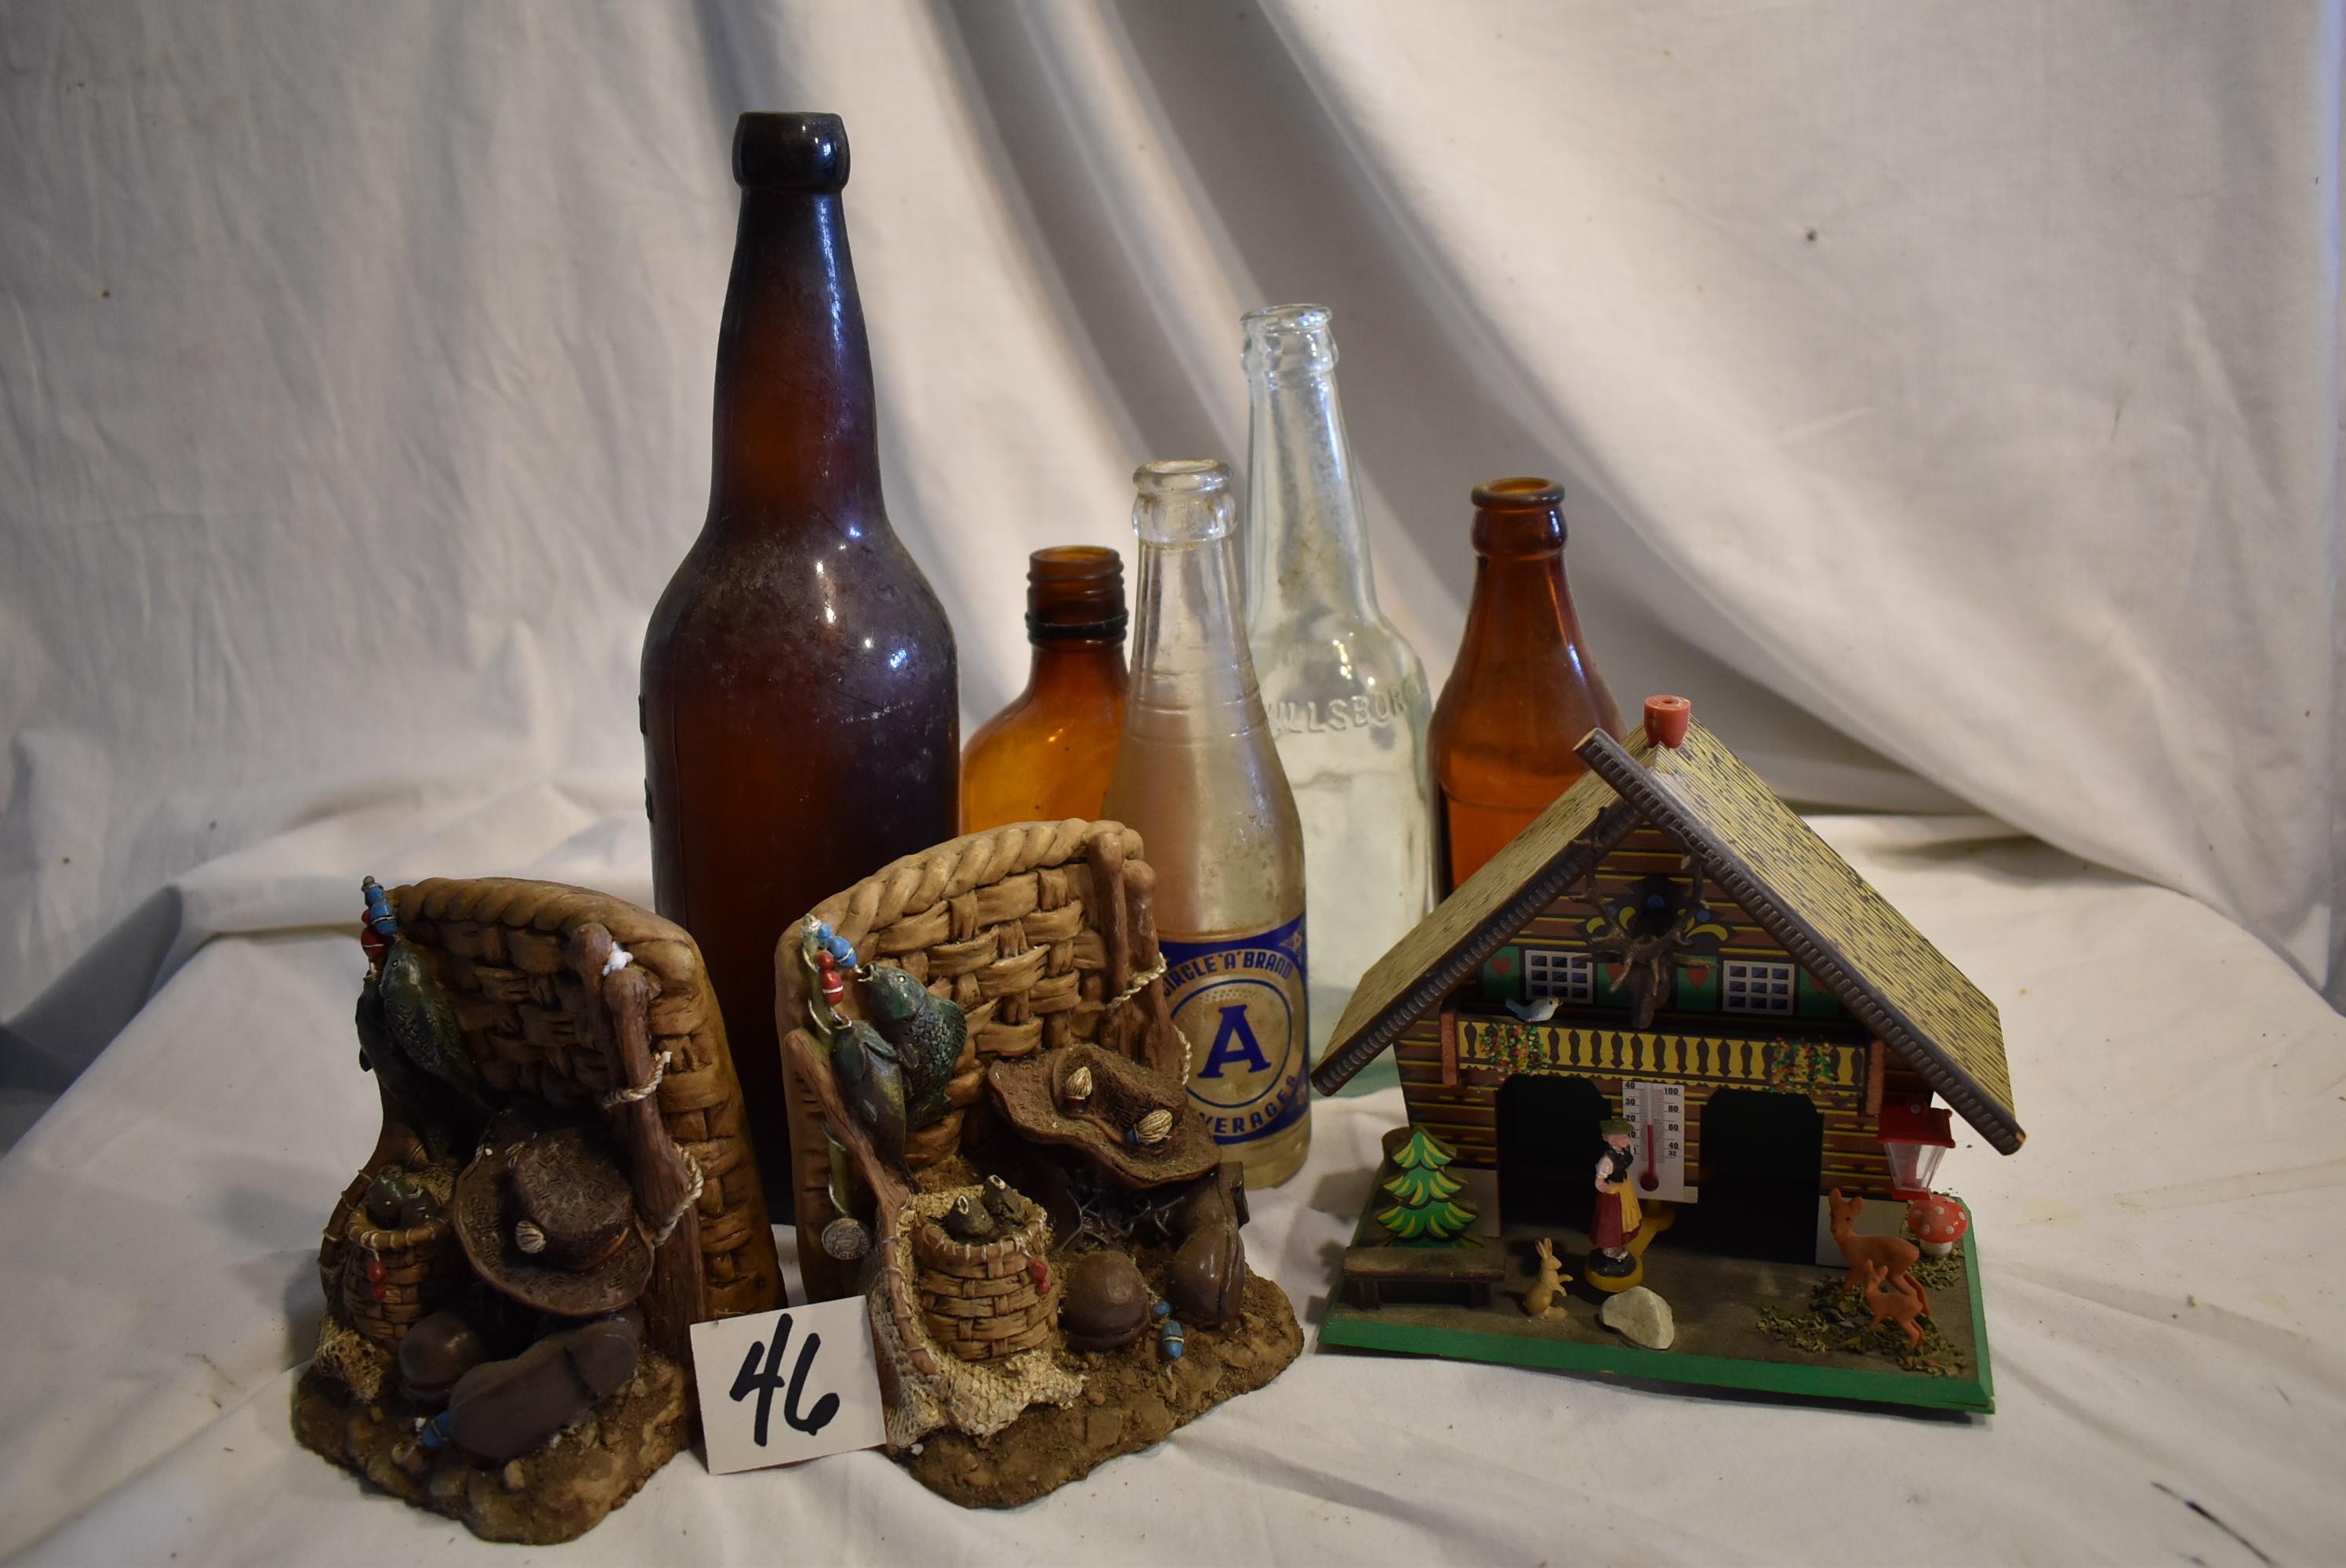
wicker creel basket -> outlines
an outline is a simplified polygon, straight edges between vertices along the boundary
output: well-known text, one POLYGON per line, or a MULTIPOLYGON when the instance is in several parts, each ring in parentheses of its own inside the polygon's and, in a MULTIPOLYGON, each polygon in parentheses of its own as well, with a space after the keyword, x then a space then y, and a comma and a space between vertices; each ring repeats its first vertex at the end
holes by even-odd
MULTIPOLYGON (((1051 1236, 1040 1205, 1026 1203, 1026 1221, 1015 1231, 977 1243, 953 1238, 934 1217, 915 1221, 910 1234, 923 1316, 937 1342, 965 1361, 994 1360, 1052 1342, 1056 1335, 1060 1281, 1047 1261, 1051 1236)), ((980 1189, 969 1188, 974 1200, 980 1189)))
MULTIPOLYGON (((1015 825, 957 839, 902 859, 818 905, 811 914, 850 942, 863 962, 897 964, 967 1012, 971 1040, 951 1085, 954 1113, 908 1143, 907 1157, 917 1170, 957 1151, 989 1064, 1083 1040, 1179 1074, 1183 1051, 1165 1004, 1161 981, 1143 982, 1160 962, 1151 904, 1156 882, 1138 834, 1115 821, 1070 820, 1015 825)), ((821 1230, 832 1218, 828 1148, 817 1100, 790 1056, 791 1035, 809 1046, 807 983, 796 923, 785 931, 777 951, 777 1019, 783 1038, 801 1268, 814 1299, 845 1293, 846 1275, 821 1251, 821 1230)), ((842 1012, 861 1016, 860 988, 850 986, 842 1012)))
POLYGON ((471 1276, 446 1213, 412 1227, 387 1229, 373 1227, 362 1208, 347 1217, 338 1288, 344 1321, 384 1348, 395 1349, 411 1327, 456 1296, 471 1276))
POLYGON ((662 1064, 652 1100, 661 1130, 697 1171, 702 1186, 694 1205, 704 1317, 759 1311, 780 1300, 780 1277, 757 1166, 724 1027, 698 947, 683 928, 612 895, 561 884, 502 878, 427 881, 392 893, 406 938, 429 951, 435 974, 447 986, 465 1042, 492 1095, 507 1100, 539 1100, 561 1111, 593 1114, 613 1092, 632 1088, 613 1054, 610 1014, 577 970, 575 945, 582 932, 597 927, 648 980, 647 1048, 662 1064))

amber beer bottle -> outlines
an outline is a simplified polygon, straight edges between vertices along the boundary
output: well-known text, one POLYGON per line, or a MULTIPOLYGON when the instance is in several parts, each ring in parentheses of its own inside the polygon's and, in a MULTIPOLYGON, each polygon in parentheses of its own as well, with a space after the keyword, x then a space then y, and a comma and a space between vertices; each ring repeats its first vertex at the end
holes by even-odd
POLYGON ((1566 535, 1560 485, 1544 478, 1508 478, 1474 489, 1473 545, 1478 555, 1474 591, 1458 657, 1437 703, 1430 733, 1435 782, 1441 793, 1443 894, 1467 879, 1587 769, 1574 748, 1593 728, 1620 734, 1619 711, 1587 653, 1562 562, 1566 535))
POLYGON ((657 908, 698 939, 725 1017, 750 1125, 772 1183, 788 1191, 784 1109, 773 1011, 775 944, 783 928, 818 902, 898 857, 954 836, 957 813, 957 662, 952 631, 937 598, 890 526, 882 502, 871 362, 841 205, 850 153, 841 119, 823 114, 743 114, 737 126, 732 166, 742 194, 736 248, 718 346, 711 496, 705 524, 655 608, 645 642, 640 687, 657 908))
POLYGON ((1127 681, 1123 643, 1127 622, 1121 557, 1110 548, 1074 545, 1036 550, 1029 557, 1026 624, 1033 652, 1029 682, 1023 692, 974 734, 964 753, 962 775, 962 831, 979 832, 1012 822, 1100 817, 1124 723, 1127 681))
POLYGON ((1137 830, 1158 880, 1154 904, 1173 1019, 1188 1043, 1190 1098, 1252 1187, 1279 1184, 1299 1168, 1309 1146, 1304 857, 1301 829, 1239 621, 1238 568, 1229 471, 1218 461, 1151 462, 1137 472, 1134 524, 1140 545, 1132 676, 1123 738, 1108 792, 1107 814, 1137 830))

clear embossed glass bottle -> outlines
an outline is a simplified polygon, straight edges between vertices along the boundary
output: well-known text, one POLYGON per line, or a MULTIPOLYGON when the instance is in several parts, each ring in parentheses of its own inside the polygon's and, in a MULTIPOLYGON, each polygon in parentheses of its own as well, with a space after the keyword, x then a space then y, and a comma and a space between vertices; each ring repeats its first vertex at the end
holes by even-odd
POLYGON ((1248 531, 1248 638, 1276 743, 1303 826, 1309 907, 1324 912, 1314 932, 1312 967, 1315 1057, 1359 976, 1417 923, 1431 903, 1433 821, 1427 733, 1432 706, 1422 661, 1378 606, 1360 500, 1353 482, 1335 378, 1337 354, 1327 308, 1308 304, 1273 307, 1246 316, 1243 356, 1251 402, 1248 531))
POLYGON ((1137 472, 1134 523, 1140 550, 1125 728, 1105 811, 1138 830, 1158 879, 1154 903, 1173 1018, 1189 1044, 1189 1094, 1229 1156, 1241 1160, 1250 1187, 1279 1184, 1300 1167, 1309 1145, 1304 850, 1294 801, 1276 750, 1239 618, 1238 565, 1228 467, 1213 461, 1151 462, 1137 472))

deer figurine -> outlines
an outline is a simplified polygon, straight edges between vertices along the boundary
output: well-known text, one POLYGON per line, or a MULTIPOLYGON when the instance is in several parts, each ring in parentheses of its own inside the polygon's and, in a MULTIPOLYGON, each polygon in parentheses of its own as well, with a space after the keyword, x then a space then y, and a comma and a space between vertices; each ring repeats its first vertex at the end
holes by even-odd
POLYGON ((1539 1276, 1525 1294, 1525 1314, 1537 1318, 1546 1318, 1556 1310, 1555 1302, 1563 1283, 1568 1282, 1573 1277, 1562 1274, 1550 1238, 1541 1237, 1535 1243, 1539 1260, 1539 1276))
POLYGON ((1907 1334, 1911 1346, 1919 1349, 1925 1339, 1917 1319, 1930 1316, 1929 1306, 1919 1285, 1909 1277, 1900 1276, 1892 1282, 1886 1267, 1878 1261, 1864 1264, 1865 1280, 1862 1299, 1872 1315, 1870 1329, 1890 1319, 1907 1334))
POLYGON ((1844 1294, 1861 1289, 1867 1267, 1880 1262, 1892 1284, 1906 1280, 1908 1271, 1920 1257, 1917 1246, 1899 1237, 1862 1235, 1855 1232, 1854 1225, 1865 1207, 1863 1197, 1845 1198, 1837 1186, 1828 1195, 1831 1217, 1831 1232, 1849 1267, 1842 1288, 1844 1294))

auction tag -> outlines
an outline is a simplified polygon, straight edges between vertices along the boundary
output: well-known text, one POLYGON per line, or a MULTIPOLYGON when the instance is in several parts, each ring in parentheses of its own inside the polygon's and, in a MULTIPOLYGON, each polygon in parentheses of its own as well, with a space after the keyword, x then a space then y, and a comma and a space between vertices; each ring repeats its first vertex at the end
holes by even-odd
POLYGON ((690 1336, 709 1471, 720 1474, 812 1459, 883 1443, 885 1435, 877 1367, 862 1297, 850 1298, 691 1325, 690 1336))

